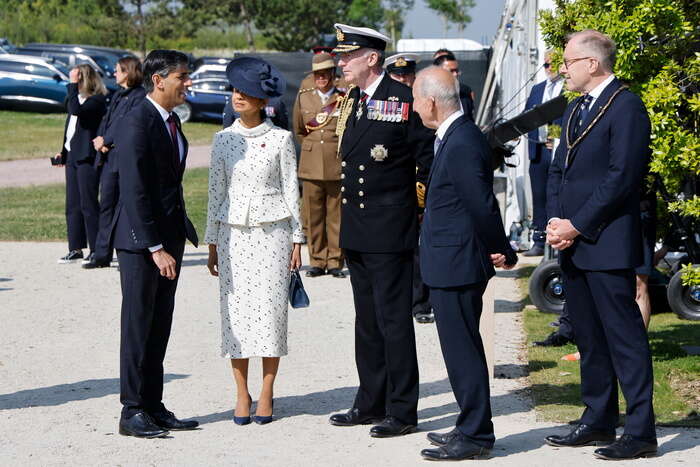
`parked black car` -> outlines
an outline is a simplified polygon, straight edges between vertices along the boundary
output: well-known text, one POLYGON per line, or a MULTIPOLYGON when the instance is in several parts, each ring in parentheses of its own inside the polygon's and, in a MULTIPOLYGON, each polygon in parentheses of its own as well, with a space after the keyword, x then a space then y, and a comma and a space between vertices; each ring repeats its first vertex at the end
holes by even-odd
POLYGON ((10 54, 0 55, 0 105, 19 110, 33 110, 48 109, 64 111, 69 72, 63 63, 47 58, 10 54))
POLYGON ((4 38, 0 38, 0 55, 5 54, 12 54, 16 53, 16 48, 8 39, 4 38))

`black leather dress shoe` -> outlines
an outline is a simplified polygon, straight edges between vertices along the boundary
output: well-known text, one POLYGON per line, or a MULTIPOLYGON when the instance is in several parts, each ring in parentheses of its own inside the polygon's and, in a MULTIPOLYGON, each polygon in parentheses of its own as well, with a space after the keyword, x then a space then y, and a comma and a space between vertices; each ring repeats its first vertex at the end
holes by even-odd
POLYGON ((434 322, 434 314, 432 310, 430 308, 430 310, 423 312, 415 312, 414 314, 414 318, 417 323, 422 324, 429 324, 434 322))
POLYGON ((547 338, 542 341, 533 342, 533 346, 555 347, 559 347, 565 345, 571 341, 557 332, 559 331, 555 331, 550 334, 547 338))
POLYGON ((82 268, 87 269, 92 269, 99 268, 110 267, 111 263, 111 258, 106 260, 100 260, 96 259, 98 258, 92 257, 89 262, 82 265, 82 268))
POLYGON ((325 270, 319 267, 311 267, 306 271, 305 276, 308 277, 316 277, 321 276, 325 274, 325 270))
POLYGON ((172 412, 166 410, 166 411, 150 414, 156 424, 165 429, 177 431, 194 430, 199 426, 199 422, 194 420, 183 421, 178 419, 172 412))
POLYGON ((406 424, 392 416, 388 416, 378 424, 374 426, 370 429, 370 434, 372 437, 383 438, 401 436, 416 431, 416 425, 406 424))
POLYGON ((140 412, 127 419, 121 418, 119 424, 119 433, 124 436, 132 436, 142 438, 151 438, 162 437, 168 435, 169 431, 158 425, 154 421, 151 416, 144 412, 140 412))
POLYGON ((449 443, 451 439, 457 436, 461 436, 461 434, 457 428, 454 428, 453 430, 447 433, 442 433, 430 432, 427 434, 427 438, 432 445, 439 446, 443 446, 449 443))
POLYGON ((635 439, 630 435, 622 435, 618 440, 606 447, 601 448, 594 450, 594 456, 601 459, 612 460, 617 460, 634 459, 642 457, 653 457, 657 455, 658 444, 656 440, 647 440, 647 441, 635 439))
POLYGON ((330 268, 332 269, 328 269, 328 274, 329 274, 336 278, 345 278, 346 276, 344 272, 343 272, 341 268, 330 268))
POLYGON ((460 434, 452 437, 448 443, 435 449, 425 449, 421 451, 421 455, 425 460, 444 461, 453 461, 480 458, 490 455, 490 449, 477 445, 473 443, 460 434))
POLYGON ((361 414, 358 408, 352 408, 345 413, 341 413, 332 415, 329 420, 332 425, 339 426, 346 426, 365 425, 375 423, 382 418, 366 414, 361 414))
POLYGON ((557 435, 550 435, 545 438, 545 442, 551 446, 562 447, 575 447, 595 445, 598 446, 604 446, 615 442, 615 432, 605 432, 593 430, 589 425, 581 424, 568 434, 563 436, 557 435))
POLYGON ((544 248, 540 246, 533 246, 528 250, 521 254, 524 256, 527 257, 543 256, 544 254, 544 248))

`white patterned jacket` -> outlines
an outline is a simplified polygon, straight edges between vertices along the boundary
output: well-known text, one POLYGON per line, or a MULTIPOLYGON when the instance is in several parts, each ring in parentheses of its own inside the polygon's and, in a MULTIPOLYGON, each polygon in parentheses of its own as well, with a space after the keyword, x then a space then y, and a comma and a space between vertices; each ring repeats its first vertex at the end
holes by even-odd
POLYGON ((218 231, 221 223, 250 227, 284 219, 290 218, 293 234, 293 242, 300 243, 304 241, 300 218, 299 194, 296 157, 292 133, 276 126, 268 118, 255 128, 247 129, 237 120, 229 127, 216 133, 213 139, 209 176, 207 227, 204 242, 210 244, 216 244, 218 240, 218 231))

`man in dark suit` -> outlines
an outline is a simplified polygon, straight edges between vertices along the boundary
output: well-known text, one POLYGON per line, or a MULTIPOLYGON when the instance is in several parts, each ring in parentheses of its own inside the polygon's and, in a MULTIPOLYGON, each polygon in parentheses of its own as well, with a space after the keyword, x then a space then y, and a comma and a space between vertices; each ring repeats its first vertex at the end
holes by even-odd
POLYGON ((418 371, 411 306, 412 296, 413 251, 417 243, 416 164, 432 156, 432 138, 428 137, 418 115, 413 112, 410 88, 390 78, 381 67, 388 37, 370 29, 336 24, 340 66, 347 81, 353 85, 340 105, 337 127, 340 138, 341 174, 341 219, 340 240, 350 272, 356 313, 355 336, 355 354, 360 384, 353 406, 348 412, 331 415, 330 422, 335 425, 348 426, 382 421, 369 431, 374 438, 403 435, 414 431, 417 425, 418 371))
MULTIPOLYGON (((545 231, 547 221, 546 212, 546 196, 548 171, 552 157, 552 140, 548 134, 548 125, 557 125, 561 127, 562 122, 560 118, 528 133, 528 142, 529 170, 533 209, 532 226, 532 232, 533 246, 522 255, 526 256, 542 256, 544 252, 544 245, 546 236, 545 231)), ((551 66, 552 51, 548 50, 545 54, 544 67, 548 79, 533 86, 527 100, 525 107, 526 111, 542 104, 560 95, 563 87, 563 81, 557 70, 551 66)))
POLYGON ((119 427, 120 434, 147 438, 163 436, 171 430, 187 430, 197 428, 197 421, 180 421, 162 403, 163 379, 163 363, 171 328, 175 295, 186 239, 197 245, 197 234, 186 213, 182 186, 187 150, 187 141, 181 129, 179 120, 172 109, 184 102, 186 89, 190 83, 187 56, 177 51, 155 50, 147 56, 143 66, 146 99, 121 119, 117 144, 120 198, 114 218, 113 238, 119 261, 122 292, 121 343, 120 355, 121 365, 120 387, 123 407, 119 427))
POLYGON ((635 299, 635 267, 642 263, 640 212, 640 191, 650 154, 650 123, 642 101, 619 82, 612 73, 615 57, 615 43, 607 36, 592 29, 571 35, 564 51, 561 71, 566 80, 567 89, 584 94, 570 104, 564 115, 563 138, 550 169, 547 196, 547 211, 550 218, 547 229, 547 241, 560 252, 559 258, 566 287, 567 307, 581 357, 581 396, 586 407, 579 425, 566 436, 547 436, 547 443, 556 446, 577 446, 593 444, 613 444, 595 451, 595 456, 604 459, 625 459, 655 455, 657 447, 652 399, 653 385, 652 365, 646 330, 635 299), (624 434, 616 441, 615 430, 618 419, 618 381, 627 403, 624 434))
POLYGON ((420 239, 420 263, 424 281, 429 287, 441 346, 451 385, 460 409, 455 429, 446 434, 428 433, 428 439, 439 448, 423 450, 421 454, 429 460, 461 460, 487 454, 494 444, 494 436, 489 397, 489 374, 479 328, 483 295, 489 279, 495 274, 493 265, 510 269, 517 263, 517 256, 509 245, 493 191, 493 172, 491 168, 491 152, 485 137, 473 122, 466 118, 461 110, 454 78, 449 72, 433 65, 419 73, 413 89, 415 107, 426 127, 436 128, 435 155, 429 179, 425 210, 420 239))

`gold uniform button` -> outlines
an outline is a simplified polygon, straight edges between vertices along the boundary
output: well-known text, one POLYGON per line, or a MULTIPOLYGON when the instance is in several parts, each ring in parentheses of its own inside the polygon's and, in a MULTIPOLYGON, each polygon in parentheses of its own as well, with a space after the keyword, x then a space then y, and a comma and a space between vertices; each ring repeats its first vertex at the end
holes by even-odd
POLYGON ((360 184, 363 184, 364 183, 364 179, 363 178, 359 178, 359 180, 358 180, 360 184))
POLYGON ((345 178, 345 174, 341 174, 341 179, 344 179, 345 178))
POLYGON ((347 165, 345 161, 342 161, 341 166, 344 167, 347 165))
POLYGON ((360 171, 364 171, 365 169, 364 165, 360 165, 359 168, 360 171))
POLYGON ((363 203, 360 203, 359 207, 362 209, 364 209, 364 207, 365 207, 363 203))
POLYGON ((359 196, 363 196, 364 194, 364 192, 362 191, 360 191, 358 192, 359 196))
POLYGON ((325 142, 322 140, 319 142, 322 144, 325 142))
POLYGON ((342 201, 343 204, 347 204, 347 199, 345 198, 343 198, 342 201))

